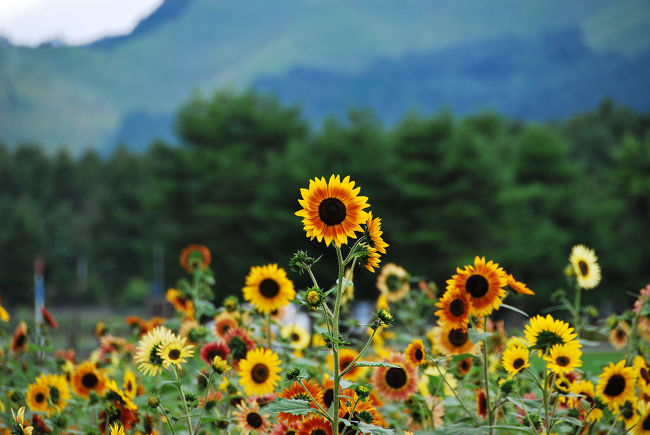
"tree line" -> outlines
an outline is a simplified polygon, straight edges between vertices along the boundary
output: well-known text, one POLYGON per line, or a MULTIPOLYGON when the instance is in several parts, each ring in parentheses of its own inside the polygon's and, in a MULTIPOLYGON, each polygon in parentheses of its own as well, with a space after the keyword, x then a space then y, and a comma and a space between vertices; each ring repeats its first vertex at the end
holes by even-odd
MULTIPOLYGON (((382 261, 399 263, 414 275, 436 282, 441 288, 458 267, 480 254, 496 261, 538 293, 536 297, 521 301, 532 307, 547 305, 551 292, 565 285, 564 271, 571 246, 581 242, 596 250, 603 272, 602 284, 587 298, 596 304, 636 290, 650 282, 650 113, 640 113, 605 101, 595 110, 559 122, 527 123, 486 112, 460 118, 445 110, 430 116, 409 113, 395 126, 383 126, 369 110, 351 110, 345 120, 329 119, 316 129, 306 123, 299 107, 280 104, 275 97, 251 92, 220 92, 210 96, 195 95, 179 109, 176 121, 178 143, 153 142, 145 153, 135 153, 122 146, 106 157, 90 150, 76 157, 62 149, 52 155, 30 144, 10 148, 0 144, 0 290, 3 303, 31 303, 33 256, 42 255, 46 265, 45 278, 49 303, 66 304, 73 300, 118 305, 144 301, 150 295, 157 268, 166 288, 184 275, 178 263, 178 252, 189 243, 202 243, 211 249, 218 298, 239 293, 250 266, 276 262, 285 268, 292 253, 305 248, 316 256, 326 248, 305 238, 297 211, 299 191, 315 176, 350 175, 369 198, 374 215, 381 217, 384 237, 390 245, 382 261), (87 270, 81 284, 79 269, 87 270)), ((375 276, 361 270, 357 272, 357 296, 364 298, 376 297, 375 276)), ((292 276, 299 287, 309 284, 302 277, 292 276)), ((332 263, 316 266, 333 270, 332 263)))

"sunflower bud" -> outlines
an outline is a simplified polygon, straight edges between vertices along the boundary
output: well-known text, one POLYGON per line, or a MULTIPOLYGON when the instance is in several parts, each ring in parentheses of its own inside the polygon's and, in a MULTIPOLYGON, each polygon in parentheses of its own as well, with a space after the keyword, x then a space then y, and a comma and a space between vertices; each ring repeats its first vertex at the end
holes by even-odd
POLYGON ((65 428, 68 424, 68 419, 65 415, 61 414, 56 414, 58 415, 55 415, 51 418, 53 423, 55 427, 61 428, 65 428))
POLYGON ((373 422, 374 418, 372 414, 368 411, 364 410, 358 414, 359 420, 365 423, 370 424, 373 422))
POLYGON ((227 372, 231 369, 231 366, 224 360, 219 356, 215 356, 213 359, 211 366, 213 370, 217 375, 221 375, 227 372))
POLYGON ((509 394, 514 390, 515 382, 513 379, 504 378, 504 379, 499 380, 499 386, 501 391, 504 395, 508 395, 509 394))
POLYGON ((371 391, 372 391, 372 387, 368 385, 355 385, 353 388, 355 392, 359 398, 362 402, 365 402, 369 396, 371 391))
POLYGON ((306 303, 313 308, 314 308, 318 307, 321 303, 323 298, 321 290, 317 287, 313 287, 307 291, 305 298, 306 303))
POLYGON ((224 301, 223 305, 227 312, 234 312, 238 307, 238 300, 236 296, 231 295, 227 297, 224 301))
POLYGON ((377 318, 386 326, 390 326, 394 320, 394 316, 389 312, 383 309, 379 309, 376 314, 377 318))
POLYGON ((290 270, 301 275, 314 264, 319 260, 313 258, 308 255, 306 251, 299 250, 292 256, 289 262, 289 266, 290 270))
POLYGON ((158 396, 154 395, 150 395, 148 398, 148 406, 153 409, 157 408, 160 404, 160 400, 158 396))
POLYGON ((287 380, 292 382, 298 379, 301 373, 299 368, 292 368, 288 370, 286 374, 286 378, 287 380))

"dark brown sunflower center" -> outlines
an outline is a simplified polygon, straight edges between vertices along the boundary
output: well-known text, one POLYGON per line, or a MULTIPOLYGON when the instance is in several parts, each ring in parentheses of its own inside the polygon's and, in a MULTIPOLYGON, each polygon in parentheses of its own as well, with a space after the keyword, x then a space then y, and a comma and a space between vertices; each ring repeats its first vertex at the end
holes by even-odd
POLYGON ((248 414, 247 414, 246 418, 247 424, 253 428, 254 429, 260 428, 262 426, 263 422, 262 418, 258 413, 252 412, 248 414))
POLYGON ((296 333, 292 333, 291 336, 291 340, 294 342, 296 342, 300 340, 300 336, 296 333))
POLYGON ((513 361, 512 365, 514 369, 519 370, 525 363, 524 359, 522 358, 518 358, 513 361))
POLYGON ((278 284, 274 279, 266 278, 260 283, 259 288, 260 292, 264 297, 268 298, 272 298, 276 296, 279 292, 280 288, 278 284))
POLYGON ((81 382, 84 387, 88 389, 92 389, 96 387, 99 381, 98 377, 93 373, 87 373, 82 376, 81 382))
POLYGON ((650 431, 650 415, 649 415, 643 420, 642 427, 643 429, 647 431, 650 431))
POLYGON ((641 377, 642 377, 646 384, 650 384, 650 373, 646 367, 642 367, 639 373, 641 377))
POLYGON ((403 368, 391 367, 386 371, 385 378, 386 382, 390 387, 395 389, 399 389, 405 386, 407 382, 407 376, 406 372, 403 368))
POLYGON ((623 340, 625 337, 625 332, 621 329, 616 329, 615 335, 617 340, 623 340))
POLYGON ((340 362, 340 371, 342 371, 346 369, 351 363, 352 361, 352 359, 341 359, 340 362))
POLYGON ((181 351, 178 349, 173 349, 168 352, 168 358, 172 360, 177 360, 179 359, 181 355, 181 351))
POLYGON ((26 335, 22 334, 18 336, 17 337, 15 341, 15 347, 19 348, 22 347, 26 340, 26 335))
POLYGON ((304 393, 298 393, 300 394, 295 394, 295 395, 291 397, 291 399, 300 400, 305 400, 309 401, 310 400, 310 396, 308 394, 304 393))
POLYGON ((455 299, 450 303, 449 308, 449 310, 451 314, 455 317, 459 317, 463 315, 465 312, 465 305, 462 299, 455 299))
POLYGON ((317 428, 317 429, 311 431, 310 434, 311 435, 327 435, 327 432, 321 428, 317 428))
POLYGON ((566 367, 570 362, 570 359, 567 357, 562 355, 556 358, 556 364, 562 367, 566 367))
POLYGON ((128 381, 126 387, 126 391, 130 392, 133 391, 133 385, 131 381, 128 381))
POLYGON ((424 355, 423 350, 419 348, 415 350, 414 356, 416 361, 420 361, 423 359, 424 355))
POLYGON ((44 402, 45 399, 45 395, 44 394, 39 392, 39 393, 36 394, 34 400, 36 401, 34 402, 40 403, 44 402))
POLYGON ((470 362, 466 359, 463 359, 460 363, 460 367, 461 371, 465 372, 469 370, 470 366, 470 362))
POLYGON ((625 378, 619 374, 613 374, 609 379, 604 390, 604 394, 611 397, 617 397, 625 390, 626 384, 625 378))
POLYGON ((472 297, 476 298, 480 298, 487 294, 489 288, 489 284, 487 280, 484 276, 480 275, 472 275, 467 279, 465 287, 467 291, 472 297))
POLYGON ((323 401, 327 410, 328 410, 333 402, 333 389, 331 388, 326 390, 325 389, 323 396, 323 401))
POLYGON ((453 329, 449 331, 448 336, 449 342, 455 347, 460 347, 464 345, 468 340, 468 336, 467 332, 466 332, 461 329, 453 329))
POLYGON ((344 221, 346 217, 346 207, 344 203, 337 198, 330 198, 332 197, 324 199, 320 204, 318 209, 320 220, 329 226, 338 225, 344 221))
POLYGON ((296 435, 296 432, 292 430, 288 430, 284 435, 296 435))
POLYGON ((580 270, 581 275, 584 276, 588 275, 589 271, 589 267, 587 263, 585 261, 581 260, 578 262, 578 266, 580 270))
POLYGON ((485 394, 481 392, 477 400, 478 404, 479 412, 482 415, 487 413, 487 400, 485 394))
POLYGON ((252 367, 251 376, 254 382, 259 383, 264 383, 269 377, 269 368, 264 364, 259 363, 252 367))
POLYGON ((567 381, 563 381, 558 384, 558 389, 562 390, 560 391, 565 391, 565 392, 569 390, 569 385, 567 381))

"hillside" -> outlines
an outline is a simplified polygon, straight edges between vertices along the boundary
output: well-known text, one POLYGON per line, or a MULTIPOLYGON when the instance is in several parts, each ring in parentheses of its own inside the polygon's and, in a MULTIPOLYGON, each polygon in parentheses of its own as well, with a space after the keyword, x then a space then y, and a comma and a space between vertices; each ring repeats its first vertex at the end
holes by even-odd
MULTIPOLYGON (((338 104, 373 105, 384 119, 398 118, 403 108, 418 107, 427 112, 437 110, 441 102, 462 110, 491 105, 500 98, 493 92, 477 101, 466 86, 474 83, 479 91, 484 74, 495 75, 503 67, 498 60, 509 47, 532 59, 530 42, 563 29, 575 29, 590 61, 584 64, 595 90, 622 73, 638 77, 647 71, 644 54, 650 43, 645 37, 650 20, 648 0, 632 0, 613 4, 605 0, 593 0, 587 9, 581 1, 539 1, 523 3, 511 0, 495 4, 474 1, 397 3, 387 0, 364 0, 356 2, 287 0, 275 2, 272 9, 265 0, 226 2, 210 0, 167 0, 152 16, 142 21, 131 35, 105 39, 84 47, 44 45, 34 49, 14 46, 0 39, 0 139, 11 145, 29 140, 50 148, 63 145, 74 151, 89 147, 105 150, 120 142, 139 149, 154 136, 172 138, 170 123, 177 108, 196 89, 209 93, 218 88, 241 88, 257 83, 259 87, 277 90, 284 99, 291 99, 325 80, 332 87, 305 94, 317 102, 304 101, 308 114, 316 119, 323 113, 340 113, 346 109, 338 104), (471 81, 456 77, 455 65, 470 65, 476 54, 487 62, 470 73, 471 81), (427 66, 416 63, 450 62, 434 72, 427 66), (381 69, 384 64, 399 74, 393 80, 381 69), (444 83, 439 96, 429 88, 444 83), (323 100, 317 92, 332 94, 323 100)), ((536 85, 535 78, 510 76, 506 92, 543 97, 548 88, 528 89, 517 88, 517 83, 536 85)), ((572 95, 576 102, 569 107, 589 107, 603 96, 597 92, 572 95)), ((507 113, 534 118, 536 113, 519 112, 514 101, 507 113)), ((515 64, 513 72, 530 74, 532 63, 528 60, 524 69, 515 64)), ((635 94, 637 99, 648 100, 636 88, 620 95, 635 94)), ((541 65, 545 71, 558 71, 567 66, 541 65)), ((511 59, 520 57, 517 53, 506 52, 511 59)), ((619 101, 637 107, 636 101, 619 101)))

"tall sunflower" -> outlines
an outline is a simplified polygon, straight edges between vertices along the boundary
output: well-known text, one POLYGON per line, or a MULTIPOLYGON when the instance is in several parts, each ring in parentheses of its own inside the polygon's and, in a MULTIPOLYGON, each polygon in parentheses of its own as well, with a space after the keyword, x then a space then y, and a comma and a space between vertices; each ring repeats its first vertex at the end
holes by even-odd
POLYGON ((545 317, 538 315, 530 319, 529 323, 525 327, 524 334, 532 349, 538 349, 540 354, 548 352, 553 345, 560 344, 565 344, 575 339, 577 335, 572 327, 565 321, 553 319, 550 313, 545 317))
POLYGON ((338 246, 346 244, 348 237, 356 239, 356 231, 362 232, 361 224, 367 221, 367 214, 363 209, 369 207, 366 196, 358 196, 360 188, 354 188, 354 183, 348 175, 341 181, 339 175, 332 175, 327 183, 324 177, 310 180, 308 189, 301 189, 302 198, 298 201, 302 208, 294 214, 301 217, 307 237, 316 238, 320 242, 324 240, 328 247, 332 241, 338 246))
POLYGON ((463 329, 467 327, 469 320, 469 314, 471 307, 469 294, 458 288, 453 288, 447 290, 443 296, 436 305, 440 309, 435 313, 439 318, 438 322, 441 326, 445 326, 451 328, 459 328, 463 329))
POLYGON ((269 264, 264 266, 253 266, 250 270, 245 282, 246 284, 243 288, 243 292, 244 298, 248 301, 259 311, 269 315, 272 311, 281 309, 289 303, 295 296, 295 292, 293 282, 287 278, 286 272, 276 264, 269 264))
POLYGON ((239 362, 239 367, 240 385, 242 385, 247 395, 256 395, 260 396, 272 393, 280 379, 279 373, 281 372, 280 364, 280 360, 277 354, 269 349, 258 348, 247 353, 246 358, 239 362))
POLYGON ((383 232, 381 229, 381 219, 377 217, 373 218, 372 212, 369 210, 367 219, 366 224, 365 234, 367 242, 370 247, 375 248, 378 252, 382 254, 386 254, 386 249, 389 245, 383 240, 382 236, 383 232))
POLYGON ((195 270, 204 270, 208 268, 211 262, 211 254, 208 248, 202 245, 193 244, 184 248, 181 252, 179 259, 180 265, 190 273, 191 273, 195 270))
POLYGON ((138 364, 138 369, 146 375, 151 376, 156 376, 163 370, 163 360, 159 355, 158 351, 175 338, 175 334, 167 328, 163 326, 158 326, 142 337, 139 342, 134 357, 134 362, 138 364))
POLYGON ((511 345, 503 352, 502 363, 505 370, 512 375, 517 374, 530 365, 529 362, 529 351, 526 347, 518 345, 511 345))
POLYGON ((182 363, 186 362, 186 358, 191 358, 194 352, 193 347, 195 346, 185 344, 187 338, 181 338, 177 336, 173 336, 175 337, 157 350, 158 356, 162 359, 162 363, 165 368, 175 365, 177 368, 181 368, 182 363))
POLYGON ((569 260, 577 279, 578 285, 585 289, 592 289, 596 287, 600 281, 601 277, 601 270, 596 257, 594 250, 590 249, 580 243, 572 248, 569 260))
POLYGON ((103 395, 106 389, 106 379, 102 370, 99 370, 93 362, 86 361, 76 367, 71 380, 72 390, 78 395, 88 399, 90 392, 94 392, 99 395, 103 395))
POLYGON ((379 367, 375 369, 372 380, 374 385, 381 397, 393 401, 404 401, 410 397, 417 389, 418 377, 416 368, 407 362, 403 356, 394 352, 386 361, 398 367, 379 367))
POLYGON ((451 279, 447 281, 447 290, 457 288, 467 293, 470 299, 471 305, 470 314, 479 317, 490 314, 494 309, 498 309, 502 302, 502 298, 507 294, 503 287, 507 284, 507 278, 505 273, 499 265, 490 260, 486 263, 485 258, 476 256, 474 260, 474 265, 466 265, 464 269, 457 268, 457 274, 453 275, 451 279))
POLYGON ((49 399, 47 402, 48 408, 46 412, 48 416, 52 414, 59 413, 65 409, 70 398, 71 397, 69 385, 65 377, 61 375, 45 374, 41 374, 36 380, 37 383, 46 387, 49 392, 49 399))
POLYGON ((634 397, 635 391, 635 375, 633 367, 625 367, 625 362, 624 358, 615 365, 611 362, 603 371, 599 377, 599 381, 596 387, 596 391, 604 403, 611 409, 616 409, 623 405, 625 401, 634 397))

